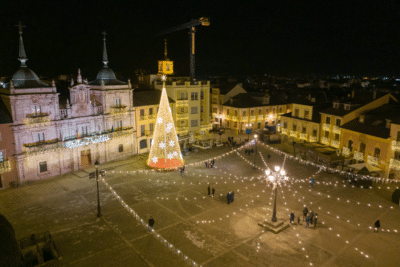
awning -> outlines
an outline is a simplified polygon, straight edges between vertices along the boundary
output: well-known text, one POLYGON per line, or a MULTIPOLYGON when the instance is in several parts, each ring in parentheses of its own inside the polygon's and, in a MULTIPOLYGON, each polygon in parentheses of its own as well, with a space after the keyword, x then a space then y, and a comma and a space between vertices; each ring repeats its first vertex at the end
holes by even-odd
POLYGON ((367 168, 369 172, 380 172, 384 171, 380 169, 379 168, 369 164, 365 163, 357 163, 359 164, 348 165, 347 167, 353 168, 357 170, 360 170, 365 167, 367 168))

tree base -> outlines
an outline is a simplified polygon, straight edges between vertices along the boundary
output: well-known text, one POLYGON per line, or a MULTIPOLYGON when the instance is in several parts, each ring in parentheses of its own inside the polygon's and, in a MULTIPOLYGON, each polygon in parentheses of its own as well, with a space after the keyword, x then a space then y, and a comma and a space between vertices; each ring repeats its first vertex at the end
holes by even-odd
POLYGON ((148 167, 159 170, 171 170, 176 169, 183 166, 184 165, 184 161, 179 159, 167 159, 165 164, 164 158, 159 158, 157 162, 150 161, 150 163, 147 163, 148 167))

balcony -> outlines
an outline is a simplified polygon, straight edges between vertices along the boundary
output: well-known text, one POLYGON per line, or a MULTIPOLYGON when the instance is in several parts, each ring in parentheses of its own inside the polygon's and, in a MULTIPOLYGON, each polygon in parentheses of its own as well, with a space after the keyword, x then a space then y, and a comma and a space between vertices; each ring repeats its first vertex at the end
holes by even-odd
POLYGON ((148 116, 148 120, 153 121, 156 119, 157 115, 155 114, 149 114, 148 116))
POLYGON ((341 134, 340 133, 340 127, 335 125, 334 125, 332 130, 334 134, 335 133, 341 134))
POLYGON ((293 130, 290 131, 290 136, 295 137, 297 137, 297 131, 293 130))
POLYGON ((350 152, 351 152, 349 148, 347 147, 343 147, 342 151, 342 155, 346 156, 346 157, 350 156, 350 152))
MULTIPOLYGON (((219 115, 217 113, 213 112, 212 115, 213 118, 215 118, 219 115)), ((178 115, 177 113, 177 117, 178 119, 178 115)))
POLYGON ((331 142, 331 146, 337 148, 339 148, 340 144, 340 141, 338 140, 332 140, 331 142))
POLYGON ((11 170, 11 168, 10 164, 8 160, 4 161, 1 161, 0 164, 0 173, 7 172, 11 170))
POLYGON ((282 128, 282 134, 287 134, 288 130, 287 128, 282 128))
POLYGON ((177 99, 176 104, 176 106, 188 105, 188 99, 187 98, 185 99, 177 99))
POLYGON ((398 170, 400 170, 400 161, 399 159, 395 159, 391 158, 390 161, 390 168, 398 170))
POLYGON ((242 122, 248 122, 249 117, 247 116, 242 116, 240 120, 242 122))
POLYGON ((236 116, 232 116, 231 119, 233 121, 238 121, 238 117, 236 116))
POLYGON ((134 134, 133 133, 133 127, 125 127, 123 128, 118 128, 114 129, 114 132, 109 131, 108 134, 111 140, 112 139, 119 138, 125 136, 134 134))
POLYGON ((251 122, 255 122, 257 117, 258 116, 251 116, 250 119, 251 122))
POLYGON ((325 137, 322 137, 321 139, 321 143, 327 145, 329 145, 329 138, 325 137))
POLYGON ((57 139, 53 139, 53 140, 37 142, 36 143, 24 144, 26 154, 33 154, 47 151, 60 149, 63 147, 61 142, 57 139))
POLYGON ((183 126, 181 127, 177 127, 176 130, 177 134, 179 134, 184 133, 188 131, 188 127, 187 126, 183 126))
POLYGON ((378 157, 373 156, 369 155, 368 155, 367 159, 367 163, 372 165, 374 166, 378 166, 378 157))
POLYGON ((330 124, 324 123, 323 124, 323 130, 328 131, 330 131, 330 124))
POLYGON ((109 107, 111 108, 111 114, 122 114, 126 112, 127 110, 127 106, 125 105, 113 105, 109 107))
POLYGON ((177 119, 188 119, 189 118, 189 114, 187 113, 177 113, 176 116, 177 119))
POLYGON ((300 133, 300 139, 305 140, 307 140, 307 133, 300 133))
POLYGON ((317 142, 317 137, 315 136, 310 136, 309 138, 309 142, 317 142))
POLYGON ((231 120, 231 116, 229 115, 225 115, 225 119, 227 120, 231 120))
POLYGON ((201 131, 211 130, 212 129, 212 125, 210 124, 201 124, 200 129, 201 127, 201 131))
POLYGON ((258 119, 259 121, 263 121, 264 120, 264 116, 262 115, 258 115, 258 119))
POLYGON ((354 152, 354 159, 359 160, 365 161, 364 160, 364 154, 363 152, 355 151, 354 152))
POLYGON ((146 136, 149 137, 153 136, 154 132, 155 131, 146 130, 145 133, 146 136))
POLYGON ((392 150, 400 150, 400 141, 393 140, 392 143, 392 150))
POLYGON ((68 116, 68 114, 67 109, 60 109, 60 118, 63 119, 67 118, 68 116))
POLYGON ((48 113, 31 113, 33 114, 28 114, 24 120, 24 123, 29 125, 33 124, 48 123, 50 122, 50 117, 48 113))
POLYGON ((148 120, 149 119, 148 115, 142 115, 144 116, 139 116, 139 120, 141 121, 148 120))

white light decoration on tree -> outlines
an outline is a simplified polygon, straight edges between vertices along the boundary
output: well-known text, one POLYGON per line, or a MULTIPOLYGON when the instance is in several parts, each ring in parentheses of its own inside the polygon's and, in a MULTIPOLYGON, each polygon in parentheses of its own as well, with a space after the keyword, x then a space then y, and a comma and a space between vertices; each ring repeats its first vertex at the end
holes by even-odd
POLYGON ((167 93, 164 85, 163 86, 159 108, 157 116, 157 122, 155 126, 153 140, 153 144, 150 151, 149 158, 147 162, 148 166, 153 168, 160 169, 172 169, 177 168, 183 165, 180 148, 172 115, 168 100, 167 93), (158 161, 154 161, 155 158, 158 161))

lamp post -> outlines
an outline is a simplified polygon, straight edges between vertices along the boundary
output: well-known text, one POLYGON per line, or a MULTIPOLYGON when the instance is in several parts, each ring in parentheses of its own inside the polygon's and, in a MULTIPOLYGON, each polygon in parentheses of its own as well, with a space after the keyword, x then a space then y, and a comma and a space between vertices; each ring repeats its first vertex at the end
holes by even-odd
POLYGON ((271 171, 270 169, 267 169, 265 172, 268 179, 268 180, 272 182, 274 186, 274 195, 275 193, 274 202, 274 206, 273 213, 271 221, 273 222, 277 222, 276 211, 276 207, 277 189, 277 185, 288 180, 288 177, 286 176, 286 172, 278 166, 275 166, 275 171, 271 171))
POLYGON ((254 153, 253 166, 254 170, 255 168, 256 170, 255 161, 257 150, 257 137, 258 137, 256 133, 254 136, 255 140, 254 138, 254 147, 255 145, 254 153))
POLYGON ((99 192, 99 185, 98 183, 99 173, 98 169, 99 165, 98 160, 96 160, 95 165, 96 170, 96 174, 97 190, 97 194, 98 206, 98 210, 97 217, 100 218, 102 216, 101 211, 100 203, 99 192))

